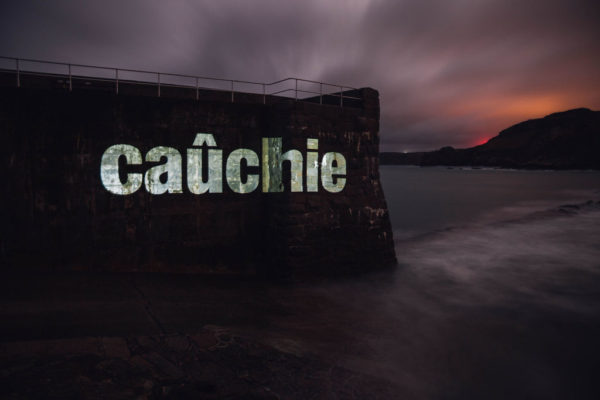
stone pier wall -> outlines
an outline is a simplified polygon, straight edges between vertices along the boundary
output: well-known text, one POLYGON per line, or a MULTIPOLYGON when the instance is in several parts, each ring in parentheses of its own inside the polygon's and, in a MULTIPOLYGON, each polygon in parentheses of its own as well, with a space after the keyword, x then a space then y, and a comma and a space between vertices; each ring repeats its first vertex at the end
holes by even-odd
MULTIPOLYGON (((288 100, 274 101, 263 105, 261 96, 234 103, 221 100, 162 98, 81 91, 0 87, 0 133, 3 144, 1 154, 4 185, 2 196, 1 260, 4 270, 94 270, 218 272, 278 276, 350 273, 380 268, 395 263, 392 233, 378 170, 379 93, 369 88, 356 91, 363 99, 359 106, 343 107, 288 100), (296 149, 302 153, 306 164, 307 138, 319 139, 319 158, 326 152, 340 152, 347 161, 347 184, 340 193, 329 193, 319 184, 319 192, 291 192, 288 182, 283 193, 264 193, 259 189, 247 194, 233 193, 224 181, 222 193, 191 194, 185 186, 185 156, 198 132, 212 133, 225 159, 236 148, 253 149, 260 157, 262 137, 283 137, 283 150, 296 149), (107 148, 120 143, 136 146, 143 156, 154 146, 169 146, 178 149, 183 157, 183 193, 152 195, 143 189, 126 196, 112 194, 103 186, 100 176, 101 157, 107 148)), ((122 165, 124 171, 143 173, 153 163, 122 165)), ((289 172, 284 171, 283 178, 289 180, 289 172)))

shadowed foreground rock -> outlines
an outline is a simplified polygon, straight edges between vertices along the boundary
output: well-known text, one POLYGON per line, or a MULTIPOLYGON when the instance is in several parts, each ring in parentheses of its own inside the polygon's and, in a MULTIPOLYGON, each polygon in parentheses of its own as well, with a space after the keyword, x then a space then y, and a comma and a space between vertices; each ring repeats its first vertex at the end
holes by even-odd
POLYGON ((394 398, 394 388, 386 381, 327 364, 316 359, 282 351, 255 341, 237 336, 222 328, 210 326, 194 334, 188 335, 178 334, 124 338, 85 338, 27 342, 5 343, 1 345, 0 397, 9 399, 42 398, 66 399, 71 398, 136 398, 145 399, 164 398, 225 399, 229 398, 270 399, 344 398, 355 399, 394 398))

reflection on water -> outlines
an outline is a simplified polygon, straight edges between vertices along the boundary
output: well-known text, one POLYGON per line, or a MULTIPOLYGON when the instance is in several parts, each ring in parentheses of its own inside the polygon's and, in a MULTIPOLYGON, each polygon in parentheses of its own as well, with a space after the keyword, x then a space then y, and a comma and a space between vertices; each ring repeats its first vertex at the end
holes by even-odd
POLYGON ((600 205, 595 203, 578 209, 572 208, 528 215, 533 211, 554 208, 563 203, 598 198, 599 173, 580 172, 470 171, 384 167, 384 184, 397 238, 398 269, 346 281, 307 285, 270 293, 286 310, 268 322, 268 332, 260 332, 263 338, 283 350, 299 353, 314 353, 342 366, 382 377, 397 386, 399 396, 407 398, 594 398, 598 391, 595 372, 600 364, 600 205))

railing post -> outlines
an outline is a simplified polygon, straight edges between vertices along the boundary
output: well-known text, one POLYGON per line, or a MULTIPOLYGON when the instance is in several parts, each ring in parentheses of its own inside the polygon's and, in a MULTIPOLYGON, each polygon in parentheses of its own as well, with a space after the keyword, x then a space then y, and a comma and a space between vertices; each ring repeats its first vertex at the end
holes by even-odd
MULTIPOLYGON (((283 96, 289 98, 289 94, 282 95, 279 93, 285 93, 294 90, 294 97, 295 101, 299 101, 299 92, 316 94, 314 91, 299 89, 299 81, 308 82, 313 85, 319 83, 319 104, 324 104, 323 100, 324 96, 330 96, 335 103, 335 92, 330 90, 329 87, 336 87, 336 85, 290 77, 276 82, 268 83, 251 82, 239 80, 229 80, 230 84, 231 102, 235 103, 235 82, 245 85, 258 85, 262 86, 262 96, 263 104, 266 105, 266 86, 269 86, 285 82, 284 88, 290 80, 294 79, 294 89, 285 89, 283 90, 270 89, 270 96, 283 96), (327 93, 324 92, 323 85, 325 85, 327 93)), ((107 71, 111 69, 115 70, 115 94, 119 95, 119 88, 120 80, 118 68, 111 68, 65 63, 57 63, 9 57, 0 57, 6 60, 15 60, 16 83, 16 87, 20 89, 21 83, 21 61, 30 62, 48 63, 68 67, 68 89, 71 93, 73 89, 73 74, 72 67, 83 67, 100 68, 107 71)), ((190 75, 172 74, 166 73, 166 75, 188 79, 195 78, 195 93, 196 100, 199 100, 199 79, 213 80, 218 81, 222 84, 228 81, 224 79, 195 77, 190 75)), ((357 98, 350 94, 358 90, 350 87, 349 88, 349 96, 344 95, 345 86, 338 86, 340 91, 339 94, 339 106, 344 107, 344 98, 353 99, 357 98)), ((149 72, 124 69, 125 72, 139 72, 149 74, 147 75, 157 74, 157 96, 161 97, 161 72, 149 72)), ((182 84, 170 83, 167 80, 167 87, 181 88, 187 90, 193 86, 188 83, 182 84)), ((26 74, 37 76, 41 74, 26 69, 26 74)), ((139 82, 139 84, 151 85, 150 79, 139 82)), ((80 72, 77 78, 81 80, 86 77, 80 72)), ((240 92, 242 101, 244 92, 240 92)), ((101 80, 110 81, 110 79, 99 79, 101 80)), ((251 91, 252 95, 259 94, 251 91)), ((133 81, 130 84, 138 84, 133 81)), ((225 90, 221 85, 221 91, 225 90)), ((80 82, 80 87, 83 83, 84 82, 80 82)))
POLYGON ((19 60, 20 59, 16 58, 16 74, 17 86, 19 89, 20 85, 20 71, 19 60))
POLYGON ((320 102, 321 106, 323 104, 322 101, 322 83, 323 82, 319 83, 320 87, 320 93, 319 91, 320 97, 320 102))

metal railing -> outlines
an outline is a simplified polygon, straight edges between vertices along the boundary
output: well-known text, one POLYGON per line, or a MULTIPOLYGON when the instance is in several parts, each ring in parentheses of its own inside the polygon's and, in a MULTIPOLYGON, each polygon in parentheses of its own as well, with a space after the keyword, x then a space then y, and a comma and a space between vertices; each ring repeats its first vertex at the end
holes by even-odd
POLYGON ((351 96, 343 92, 359 90, 348 86, 298 78, 288 78, 269 83, 247 81, 159 72, 79 64, 0 56, 0 60, 13 62, 14 70, 9 64, 6 69, 0 65, 0 70, 9 71, 14 71, 16 76, 16 86, 21 88, 23 76, 27 75, 57 77, 68 80, 68 91, 73 91, 73 80, 81 80, 113 83, 115 93, 119 95, 119 85, 127 84, 146 85, 156 85, 156 96, 161 98, 161 88, 179 88, 195 90, 195 99, 200 100, 200 90, 225 91, 230 93, 231 103, 235 102, 235 94, 249 94, 262 95, 262 103, 266 104, 268 96, 275 96, 292 98, 296 101, 310 99, 316 101, 318 95, 319 104, 323 104, 324 98, 330 98, 339 99, 339 106, 344 107, 344 99, 355 100, 362 100, 361 97, 351 96), (339 91, 327 91, 328 87, 338 89, 339 91), (244 91, 236 90, 241 87, 245 87, 244 91))

